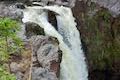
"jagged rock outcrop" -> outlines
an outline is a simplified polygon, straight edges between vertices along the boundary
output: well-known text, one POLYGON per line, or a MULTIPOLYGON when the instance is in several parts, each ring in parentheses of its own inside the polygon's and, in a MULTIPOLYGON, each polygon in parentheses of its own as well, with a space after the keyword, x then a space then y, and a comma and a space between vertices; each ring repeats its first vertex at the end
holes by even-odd
POLYGON ((44 30, 44 29, 40 27, 40 26, 36 24, 31 22, 27 22, 26 24, 25 22, 25 34, 28 39, 32 37, 32 36, 39 35, 45 35, 44 30))
POLYGON ((58 40, 55 38, 48 36, 35 36, 33 37, 32 38, 32 46, 33 56, 32 60, 33 58, 32 73, 32 80, 58 80, 59 72, 60 68, 60 64, 62 55, 62 53, 58 46, 59 44, 58 40))

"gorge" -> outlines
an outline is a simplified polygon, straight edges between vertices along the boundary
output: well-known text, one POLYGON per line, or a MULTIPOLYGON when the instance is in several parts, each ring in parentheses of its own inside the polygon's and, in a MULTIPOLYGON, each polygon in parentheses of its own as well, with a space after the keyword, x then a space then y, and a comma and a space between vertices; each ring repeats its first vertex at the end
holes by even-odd
POLYGON ((37 24, 44 29, 46 35, 52 36, 57 38, 60 43, 59 45, 61 50, 62 50, 63 54, 61 65, 60 74, 60 80, 88 80, 88 74, 87 65, 86 65, 84 53, 81 46, 80 37, 79 33, 76 27, 75 18, 73 17, 71 9, 66 7, 60 6, 47 6, 43 7, 39 6, 34 6, 30 7, 27 7, 23 10, 24 16, 22 20, 24 23, 29 22, 33 22, 37 24), (58 32, 48 21, 47 12, 49 11, 52 11, 56 13, 58 32))
MULTIPOLYGON (((15 54, 10 54, 10 59, 6 62, 0 61, 1 64, 0 67, 5 65, 6 71, 13 75, 14 75, 14 79, 10 79, 13 80, 41 80, 73 80, 120 80, 120 0, 0 0, 0 22, 2 22, 2 19, 7 18, 17 21, 20 25, 21 31, 16 35, 22 39, 23 45, 22 51, 15 52, 15 54)), ((0 80, 4 80, 1 75, 1 70, 0 73, 0 80)), ((0 51, 0 59, 2 59, 1 54, 1 48, 0 51)), ((4 46, 1 43, 0 46, 4 46)), ((0 39, 1 41, 1 34, 0 39)))

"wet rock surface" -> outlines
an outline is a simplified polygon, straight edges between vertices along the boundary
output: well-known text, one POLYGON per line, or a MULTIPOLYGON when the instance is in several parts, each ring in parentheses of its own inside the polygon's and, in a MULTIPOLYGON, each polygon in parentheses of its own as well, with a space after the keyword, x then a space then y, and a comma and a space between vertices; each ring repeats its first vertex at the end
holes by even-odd
POLYGON ((59 44, 58 40, 55 38, 48 36, 36 36, 32 37, 32 47, 33 55, 32 60, 33 58, 32 73, 32 80, 58 80, 59 73, 61 60, 62 54, 62 53, 58 46, 59 44))

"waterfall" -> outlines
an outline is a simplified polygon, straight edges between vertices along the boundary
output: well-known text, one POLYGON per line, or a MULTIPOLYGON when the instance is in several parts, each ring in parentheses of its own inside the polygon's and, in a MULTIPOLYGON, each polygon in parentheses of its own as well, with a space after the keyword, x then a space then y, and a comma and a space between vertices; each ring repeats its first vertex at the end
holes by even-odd
POLYGON ((41 27, 44 28, 46 35, 52 36, 57 38, 60 43, 59 46, 63 53, 61 65, 60 74, 60 80, 88 80, 88 75, 87 66, 85 60, 84 54, 82 49, 81 46, 82 46, 81 43, 79 32, 76 27, 75 18, 73 17, 71 9, 66 7, 60 6, 47 6, 43 7, 39 6, 33 6, 31 7, 27 7, 23 10, 24 16, 22 20, 24 23, 29 22, 33 22, 37 24, 41 27), (55 29, 48 21, 47 12, 48 10, 51 11, 55 12, 57 15, 56 14, 57 24, 58 30, 55 29))

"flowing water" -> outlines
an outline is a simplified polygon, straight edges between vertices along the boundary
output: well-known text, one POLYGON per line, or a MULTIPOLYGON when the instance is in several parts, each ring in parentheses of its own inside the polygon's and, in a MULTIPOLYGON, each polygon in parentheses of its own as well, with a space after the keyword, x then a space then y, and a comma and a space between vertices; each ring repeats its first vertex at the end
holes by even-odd
POLYGON ((47 35, 55 37, 59 40, 60 44, 59 43, 60 49, 61 49, 63 53, 61 65, 60 74, 60 80, 88 80, 88 75, 87 66, 85 60, 84 54, 82 49, 81 46, 82 46, 81 43, 79 32, 76 27, 76 24, 74 20, 75 20, 72 14, 72 13, 71 9, 66 7, 60 6, 47 6, 43 7, 39 6, 34 6, 32 7, 25 7, 27 8, 23 10, 24 16, 22 20, 24 23, 29 22, 33 22, 37 24, 41 27, 45 29, 44 30, 46 34, 47 35), (56 13, 57 24, 58 30, 57 30, 48 22, 48 18, 47 11, 52 11, 56 13))

